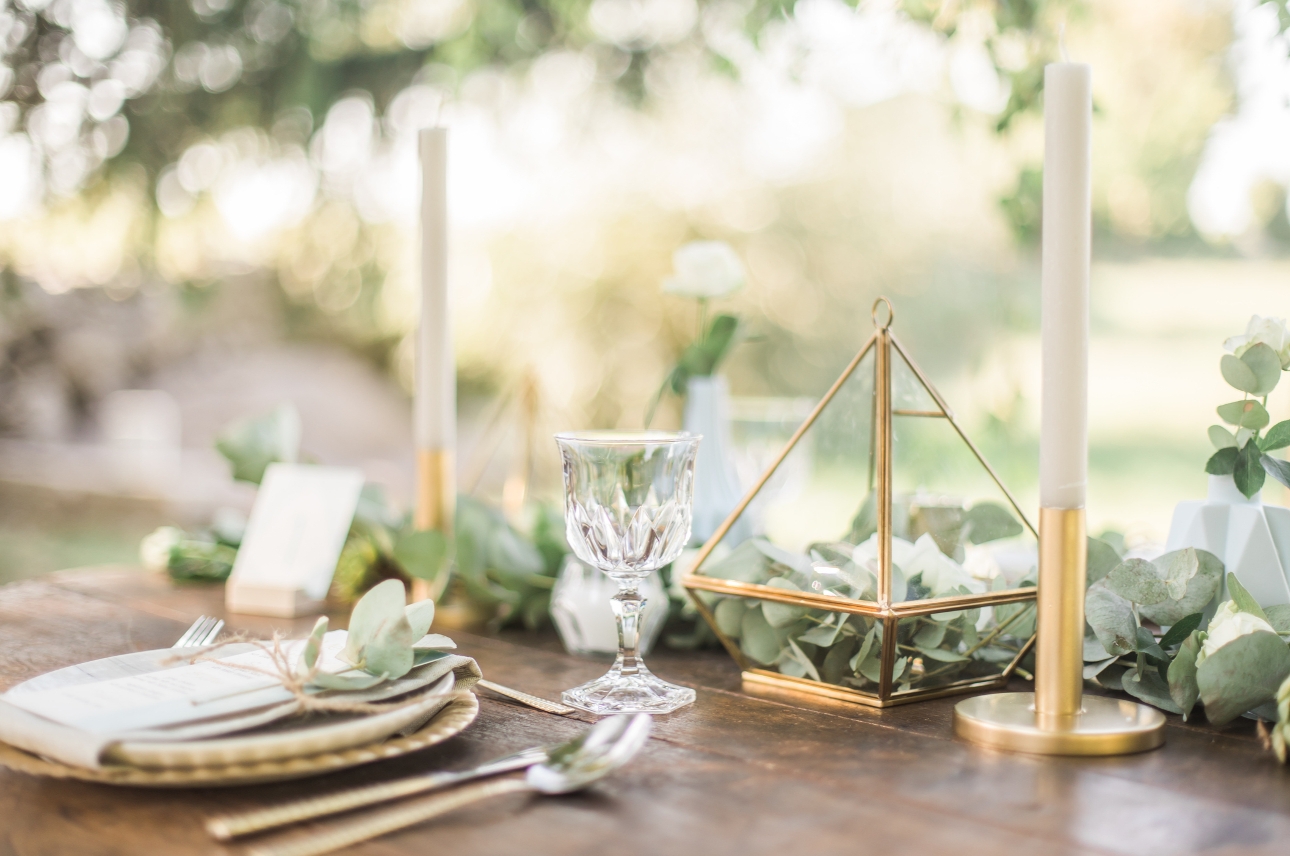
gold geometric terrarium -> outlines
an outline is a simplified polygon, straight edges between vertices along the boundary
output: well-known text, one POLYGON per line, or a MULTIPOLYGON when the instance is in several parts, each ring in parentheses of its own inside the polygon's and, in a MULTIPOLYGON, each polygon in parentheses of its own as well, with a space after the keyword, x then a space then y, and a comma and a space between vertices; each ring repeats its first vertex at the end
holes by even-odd
POLYGON ((1007 489, 960 427, 948 406, 891 331, 891 304, 883 297, 874 304, 875 332, 742 501, 703 547, 683 583, 703 616, 744 671, 743 680, 880 707, 1004 685, 1034 642, 1038 535, 1007 489))

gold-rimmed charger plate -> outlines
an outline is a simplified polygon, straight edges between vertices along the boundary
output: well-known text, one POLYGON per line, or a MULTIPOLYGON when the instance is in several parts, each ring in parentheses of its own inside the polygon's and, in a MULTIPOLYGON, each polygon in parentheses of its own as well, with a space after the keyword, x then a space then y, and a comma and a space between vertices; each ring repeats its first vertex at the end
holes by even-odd
POLYGON ((369 763, 398 757, 436 745, 461 732, 473 722, 479 711, 478 701, 472 693, 460 693, 422 727, 410 735, 343 750, 302 757, 251 763, 183 768, 153 769, 119 765, 111 765, 96 769, 76 767, 45 759, 0 742, 0 766, 28 774, 60 779, 71 779, 123 786, 168 788, 211 787, 255 784, 290 780, 325 774, 369 763))

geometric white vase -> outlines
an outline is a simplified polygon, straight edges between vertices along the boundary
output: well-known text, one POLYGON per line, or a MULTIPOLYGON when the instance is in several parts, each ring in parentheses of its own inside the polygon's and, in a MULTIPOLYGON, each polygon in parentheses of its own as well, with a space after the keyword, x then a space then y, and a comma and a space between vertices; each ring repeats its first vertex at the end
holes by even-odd
MULTIPOLYGON (((1174 512, 1165 551, 1172 551, 1189 547, 1206 550, 1223 561, 1225 572, 1232 572, 1258 603, 1265 607, 1290 603, 1290 509, 1273 505, 1264 505, 1259 494, 1247 499, 1237 488, 1231 475, 1210 475, 1207 499, 1180 502, 1174 512)), ((1208 617, 1216 603, 1228 597, 1225 580, 1223 588, 1206 613, 1208 617)))
MULTIPOLYGON (((703 435, 696 458, 693 481, 692 543, 705 543, 739 503, 743 495, 731 455, 729 393, 725 378, 718 376, 696 376, 688 379, 682 426, 686 432, 703 435)), ((749 533, 733 532, 735 544, 749 533)))
MULTIPOLYGON (((617 624, 610 601, 619 588, 608 575, 579 561, 574 555, 570 554, 565 557, 553 588, 550 604, 550 614, 567 651, 575 655, 614 654, 619 650, 617 624)), ((669 611, 669 599, 658 573, 648 575, 640 584, 640 590, 646 601, 643 617, 640 624, 638 649, 642 655, 647 655, 661 632, 669 611)))

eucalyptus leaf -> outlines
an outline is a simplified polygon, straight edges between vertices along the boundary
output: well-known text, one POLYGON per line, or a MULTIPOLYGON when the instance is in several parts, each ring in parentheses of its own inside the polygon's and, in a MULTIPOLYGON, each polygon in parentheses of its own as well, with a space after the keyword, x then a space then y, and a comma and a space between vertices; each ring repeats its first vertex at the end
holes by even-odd
POLYGON ((1265 408, 1257 401, 1248 399, 1220 405, 1216 410, 1221 419, 1227 423, 1242 428, 1258 430, 1268 425, 1270 418, 1265 408))
POLYGON ((803 678, 807 677, 807 671, 804 665, 798 660, 790 655, 791 653, 786 648, 776 663, 781 673, 790 677, 803 678))
POLYGON ((1236 577, 1234 573, 1228 572, 1226 579, 1229 594, 1238 610, 1249 613, 1267 621, 1267 615, 1236 577))
POLYGON ((1137 623, 1129 602, 1114 592, 1102 581, 1089 587, 1086 598, 1086 619, 1104 648, 1111 654, 1124 654, 1135 650, 1137 623))
POLYGON ((774 562, 785 566, 802 573, 808 573, 812 567, 810 557, 803 554, 795 553, 784 549, 763 538, 751 539, 751 544, 760 552, 774 562))
POLYGON ((1121 557, 1112 545, 1100 539, 1089 537, 1087 541, 1087 554, 1086 563, 1087 583, 1091 584, 1102 579, 1121 562, 1121 557))
POLYGON ((316 665, 322 649, 323 638, 327 631, 329 622, 327 616, 320 616, 317 620, 313 629, 302 648, 300 661, 297 667, 297 673, 303 675, 313 670, 316 665))
MULTIPOLYGON (((767 600, 762 602, 762 610, 768 623, 773 627, 780 628, 789 624, 801 617, 809 610, 805 607, 775 602, 767 600)), ((765 584, 771 587, 789 591, 800 591, 800 588, 790 581, 782 577, 777 577, 770 580, 765 584)))
POLYGON ((1273 457, 1264 453, 1259 460, 1265 472, 1284 486, 1290 487, 1290 463, 1273 457))
POLYGON ((779 657, 784 646, 780 637, 766 620, 761 609, 750 609, 744 615, 741 622, 740 643, 741 650, 754 661, 760 664, 767 665, 774 663, 779 657))
POLYGON ((314 676, 310 684, 326 690, 349 691, 357 691, 369 689, 387 681, 386 675, 376 675, 353 672, 340 674, 332 674, 320 672, 314 676))
POLYGON ((877 626, 876 624, 865 636, 861 645, 858 651, 849 662, 850 668, 854 671, 858 671, 861 663, 865 661, 874 645, 877 626))
POLYGON ((1262 462, 1263 455, 1259 449, 1257 443, 1251 439, 1239 452, 1234 466, 1233 477, 1236 485, 1243 495, 1250 498, 1258 494, 1264 484, 1267 473, 1262 462))
POLYGON ((1237 448, 1237 442, 1235 436, 1225 427, 1218 425, 1213 425, 1208 428, 1208 434, 1209 438, 1216 449, 1233 448, 1237 448))
POLYGON ((1274 425, 1269 429, 1260 444, 1262 451, 1267 452, 1273 451, 1290 446, 1290 420, 1285 420, 1274 425))
MULTIPOLYGON (((1090 680, 1095 678, 1101 673, 1111 666, 1121 661, 1119 657, 1112 656, 1104 660, 1096 662, 1087 662, 1083 668, 1083 679, 1090 680)), ((1093 642, 1099 645, 1094 638, 1093 642)))
POLYGON ((834 644, 844 624, 840 621, 837 625, 827 624, 819 624, 799 636, 798 640, 823 647, 829 647, 834 644))
POLYGON ((821 677, 825 682, 837 684, 847 674, 849 662, 859 643, 855 636, 841 638, 830 647, 820 668, 821 677))
POLYGON ((1268 607, 1265 610, 1266 619, 1273 629, 1281 633, 1290 633, 1290 604, 1282 604, 1268 607))
POLYGON ((1194 630, 1181 644, 1178 653, 1168 668, 1169 695, 1179 707, 1184 718, 1188 718, 1199 696, 1196 661, 1197 655, 1200 649, 1200 642, 1197 634, 1194 630))
POLYGON ((1221 359, 1220 364, 1221 373, 1225 381, 1238 390, 1246 393, 1255 394, 1259 386, 1259 379, 1253 369, 1242 360, 1230 354, 1224 354, 1221 359))
POLYGON ((744 615, 750 607, 744 599, 736 597, 727 597, 720 601, 715 607, 713 612, 715 621, 719 630, 726 635, 738 638, 741 634, 744 615))
POLYGON ((413 665, 412 645, 417 639, 405 613, 405 588, 400 580, 387 580, 374 587, 358 601, 352 612, 345 646, 341 654, 341 659, 374 675, 384 675, 390 678, 402 677, 413 665))
POLYGON ((216 440, 216 449, 231 463, 233 479, 259 484, 268 466, 276 462, 294 463, 298 458, 301 430, 300 416, 294 406, 288 403, 279 406, 269 413, 234 423, 216 440))
POLYGON ((1117 657, 1118 655, 1106 651, 1104 647, 1096 636, 1085 636, 1083 644, 1083 660, 1087 663, 1095 663, 1113 659, 1117 657))
POLYGON ((454 649, 457 647, 455 642, 450 638, 441 634, 428 634, 419 639, 414 645, 414 651, 438 650, 437 651, 454 649))
POLYGON ((899 681, 904 675, 906 669, 910 664, 909 658, 901 657, 896 660, 893 666, 892 680, 895 682, 899 681))
POLYGON ((1167 662, 1168 658, 1150 630, 1139 626, 1136 631, 1135 642, 1135 647, 1138 652, 1152 657, 1162 662, 1167 662))
POLYGON ((401 677, 411 670, 415 661, 415 655, 411 646, 410 635, 396 630, 381 634, 363 649, 363 669, 371 674, 384 676, 394 680, 401 677))
POLYGON ((1207 460, 1205 471, 1212 475, 1230 475, 1234 473, 1239 450, 1234 444, 1233 446, 1220 449, 1207 460))
POLYGON ((1140 674, 1135 670, 1130 669, 1120 678, 1123 691, 1150 705, 1172 713, 1182 713, 1182 708, 1172 699, 1168 685, 1155 670, 1144 670, 1140 674))
POLYGON ((857 666, 857 671, 866 678, 875 683, 879 683, 881 679, 881 644, 874 644, 869 647, 865 657, 860 660, 857 666))
POLYGON ((1202 612, 1218 593, 1222 584, 1223 564, 1215 555, 1206 551, 1187 548, 1168 553, 1156 559, 1153 564, 1164 574, 1169 596, 1158 603, 1140 606, 1139 611, 1140 615, 1162 626, 1171 626, 1194 614, 1202 612))
POLYGON ((1021 523, 1002 505, 991 502, 981 502, 972 506, 964 516, 963 524, 968 540, 973 544, 979 544, 1020 535, 1023 530, 1021 523))
POLYGON ((793 656, 802 666, 806 674, 814 680, 820 681, 821 677, 816 667, 812 661, 791 638, 787 640, 793 656))
POLYGON ((1116 664, 1100 672, 1094 679, 1096 684, 1108 690, 1123 691, 1122 678, 1127 670, 1125 666, 1118 662, 1116 664))
POLYGON ((1203 617, 1203 612, 1197 612, 1186 616, 1172 625, 1160 641, 1161 647, 1167 649, 1182 642, 1198 629, 1203 617))
POLYGON ((705 563, 701 572, 708 576, 736 581, 760 584, 765 582, 769 574, 768 570, 771 562, 765 554, 757 548, 753 540, 746 540, 719 561, 705 563))
POLYGON ((969 660, 970 658, 962 654, 941 648, 933 648, 921 646, 917 646, 918 650, 926 657, 941 662, 961 662, 969 660))
POLYGON ((1158 574, 1155 565, 1149 561, 1134 558, 1126 560, 1111 571, 1103 581, 1112 591, 1131 602, 1147 605, 1160 602, 1169 596, 1168 587, 1158 574))
POLYGON ((1189 547, 1162 555, 1152 562, 1162 573, 1165 579, 1168 597, 1174 600, 1181 600, 1186 596, 1193 581, 1200 574, 1202 580, 1212 577, 1215 585, 1206 601, 1216 592, 1217 584, 1221 582, 1221 563, 1210 553, 1204 551, 1204 556, 1210 561, 1205 564, 1205 570, 1202 574, 1202 560, 1201 551, 1189 547))
POLYGON ((412 632, 412 636, 417 639, 424 637, 428 632, 433 620, 435 612, 435 604, 433 600, 427 599, 406 606, 404 612, 412 632))
POLYGON ((1196 678, 1201 701, 1210 722, 1216 725, 1225 724, 1250 709, 1273 699, 1279 686, 1290 674, 1290 647, 1275 634, 1265 631, 1257 631, 1237 637, 1207 656, 1196 669, 1196 678))
POLYGON ((921 648, 936 648, 941 645, 946 634, 946 628, 945 624, 934 622, 924 626, 913 636, 914 645, 921 648))
POLYGON ((447 538, 441 532, 430 530, 409 532, 400 536, 394 543, 393 552, 394 559, 409 576, 420 579, 435 582, 449 569, 447 538))
POLYGON ((1248 367, 1256 379, 1255 389, 1245 390, 1258 397, 1265 397, 1274 390, 1279 381, 1282 371, 1280 358, 1274 350, 1265 343, 1260 342, 1252 345, 1241 355, 1240 361, 1248 367))

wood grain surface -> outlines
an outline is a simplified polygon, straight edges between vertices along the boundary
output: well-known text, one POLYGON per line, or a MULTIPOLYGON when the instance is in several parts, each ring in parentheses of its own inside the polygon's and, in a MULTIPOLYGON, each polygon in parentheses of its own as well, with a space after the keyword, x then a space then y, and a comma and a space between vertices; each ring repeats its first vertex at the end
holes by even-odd
MULTIPOLYGON (((658 721, 647 749, 627 769, 583 794, 557 798, 508 797, 345 851, 356 854, 486 856, 610 856, 788 854, 1079 854, 1290 854, 1290 774, 1263 751, 1246 720, 1220 730, 1170 716, 1165 748, 1144 755, 1104 759, 1052 759, 994 752, 960 742, 951 735, 952 698, 880 711, 742 686, 738 671, 722 652, 656 652, 648 661, 661 676, 697 689, 697 704, 658 721)), ((147 791, 38 779, 0 769, 0 856, 79 854, 219 854, 241 850, 209 841, 200 825, 205 815, 422 771, 464 767, 525 746, 572 737, 585 723, 546 714, 482 693, 479 721, 458 738, 414 756, 303 782, 225 790, 147 791)), ((82 660, 169 645, 198 614, 223 614, 220 586, 181 586, 125 567, 56 573, 0 588, 0 687, 82 660)), ((603 673, 606 663, 568 656, 551 635, 509 633, 488 637, 453 632, 462 652, 477 658, 487 678, 556 700, 561 690, 603 673)), ((302 635, 312 623, 231 616, 231 630, 266 636, 276 630, 302 635)))

